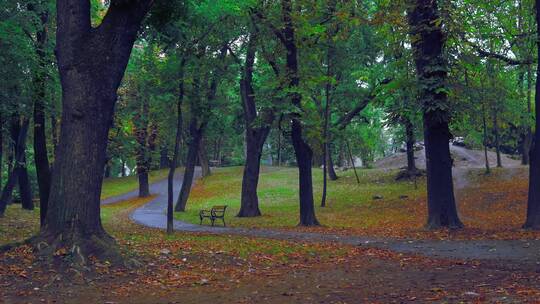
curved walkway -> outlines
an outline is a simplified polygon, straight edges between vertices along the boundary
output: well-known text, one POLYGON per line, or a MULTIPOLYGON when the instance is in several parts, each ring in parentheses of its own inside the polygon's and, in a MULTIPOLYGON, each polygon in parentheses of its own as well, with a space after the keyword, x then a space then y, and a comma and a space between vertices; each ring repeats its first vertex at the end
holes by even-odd
MULTIPOLYGON (((361 236, 344 236, 340 235, 276 230, 202 226, 175 220, 174 225, 175 230, 180 231, 218 234, 235 235, 296 241, 321 242, 335 242, 343 244, 393 250, 397 252, 419 254, 427 256, 444 258, 484 260, 502 262, 507 266, 530 267, 540 269, 540 240, 482 240, 460 241, 420 240, 400 240, 361 236)), ((132 220, 138 224, 153 228, 166 229, 167 180, 162 180, 151 185, 150 192, 157 195, 155 199, 143 206, 136 209, 130 216, 132 220)), ((137 196, 137 190, 129 193, 104 200, 101 204, 109 204, 137 196)), ((182 182, 183 173, 179 172, 175 177, 175 186, 174 197, 177 197, 182 182)), ((200 177, 200 168, 196 169, 196 178, 200 177)))

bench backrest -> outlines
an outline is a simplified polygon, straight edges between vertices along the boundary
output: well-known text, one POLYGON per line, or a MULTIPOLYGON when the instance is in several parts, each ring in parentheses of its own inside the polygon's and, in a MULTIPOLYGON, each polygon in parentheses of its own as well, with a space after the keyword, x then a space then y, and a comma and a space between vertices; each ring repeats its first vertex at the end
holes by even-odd
POLYGON ((228 206, 225 205, 221 206, 213 206, 211 210, 211 212, 215 215, 220 215, 220 216, 224 214, 227 207, 228 206))

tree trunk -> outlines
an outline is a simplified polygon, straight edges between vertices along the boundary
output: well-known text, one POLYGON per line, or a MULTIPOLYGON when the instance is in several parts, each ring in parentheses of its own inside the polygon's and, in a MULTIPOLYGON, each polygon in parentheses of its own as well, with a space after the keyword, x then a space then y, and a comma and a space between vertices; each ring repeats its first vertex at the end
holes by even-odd
POLYGON ((26 210, 34 210, 33 196, 30 182, 26 165, 26 158, 27 157, 23 156, 22 163, 18 169, 19 173, 17 174, 18 178, 19 192, 20 195, 22 208, 26 210))
POLYGON ((277 165, 279 168, 282 164, 282 158, 281 154, 282 146, 282 140, 281 129, 280 127, 277 131, 278 135, 277 150, 277 165))
POLYGON ((177 104, 177 120, 175 142, 173 156, 169 163, 168 184, 167 218, 167 233, 172 234, 174 230, 174 188, 174 178, 176 166, 178 161, 178 157, 180 150, 180 143, 182 136, 182 127, 183 123, 182 112, 182 105, 185 93, 184 82, 184 69, 186 60, 183 56, 180 66, 179 79, 179 90, 177 104))
MULTIPOLYGON (((308 144, 304 141, 300 113, 296 113, 291 115, 292 120, 291 131, 292 142, 295 152, 296 159, 299 170, 300 225, 305 226, 309 226, 320 225, 315 215, 312 179, 312 161, 313 153, 308 144)), ((290 90, 289 97, 293 105, 301 110, 301 100, 302 96, 296 91, 300 81, 298 70, 298 52, 295 40, 295 30, 292 18, 292 4, 291 0, 282 0, 282 16, 284 24, 280 37, 287 52, 286 59, 286 74, 288 78, 288 86, 290 90)))
POLYGON ((333 148, 332 150, 333 146, 330 142, 328 145, 328 152, 326 156, 327 160, 326 159, 328 166, 327 165, 328 172, 328 176, 330 179, 330 180, 334 181, 338 179, 338 177, 335 171, 333 159, 333 152, 332 154, 333 148))
MULTIPOLYGON (((185 171, 182 186, 175 207, 175 211, 184 212, 186 207, 194 177, 196 163, 200 145, 207 122, 205 121, 199 122, 198 115, 195 103, 202 103, 200 95, 198 95, 195 102, 193 100, 190 106, 191 121, 189 127, 190 136, 188 152, 185 167, 185 171)), ((226 69, 222 67, 221 69, 214 71, 206 97, 207 105, 210 105, 215 98, 217 93, 218 84, 221 78, 220 71, 226 69)), ((227 54, 227 48, 223 46, 218 57, 222 62, 227 54)), ((193 83, 194 91, 200 94, 200 88, 199 80, 197 77, 193 83)))
MULTIPOLYGON (((528 200, 526 221, 523 227, 526 228, 540 230, 540 147, 540 116, 538 110, 540 107, 540 83, 539 79, 540 71, 540 60, 537 65, 537 78, 535 90, 535 107, 536 111, 535 120, 536 127, 531 152, 529 172, 529 183, 528 200)), ((536 39, 538 48, 537 49, 538 54, 540 57, 540 0, 536 0, 536 16, 537 26, 536 39)))
POLYGON ((257 193, 257 189, 259 180, 260 166, 260 161, 265 140, 269 132, 269 128, 264 128, 257 130, 248 130, 247 143, 247 156, 243 174, 241 197, 241 207, 237 217, 254 217, 262 215, 259 208, 259 202, 257 193))
POLYGON ((52 168, 52 163, 56 157, 56 152, 58 145, 58 137, 59 139, 58 130, 58 126, 57 119, 55 115, 51 115, 51 136, 53 148, 52 151, 52 157, 53 161, 51 161, 51 163, 50 167, 52 168))
MULTIPOLYGON (((18 177, 19 192, 21 201, 22 208, 26 210, 33 210, 34 206, 32 198, 32 192, 27 170, 26 151, 26 135, 23 136, 23 141, 20 143, 18 143, 19 137, 21 136, 21 132, 26 131, 22 130, 20 120, 18 116, 14 120, 11 129, 11 137, 13 142, 17 143, 15 146, 15 153, 17 162, 14 169, 17 172, 13 173, 18 177)), ((25 124, 28 122, 22 122, 25 124)))
POLYGON ((3 141, 3 120, 2 113, 0 113, 0 189, 2 188, 3 184, 3 168, 4 170, 3 164, 4 166, 3 159, 4 148, 3 141))
POLYGON ((106 160, 104 171, 104 178, 110 178, 111 176, 111 172, 112 168, 111 167, 110 160, 108 160, 107 162, 106 160))
POLYGON ((406 118, 405 121, 406 137, 407 159, 407 171, 410 173, 415 173, 417 170, 415 162, 415 155, 414 146, 416 139, 415 141, 414 130, 414 126, 410 120, 410 119, 406 118))
POLYGON ((150 194, 148 173, 150 169, 149 143, 149 135, 148 131, 149 127, 149 106, 147 98, 143 99, 140 112, 135 115, 134 120, 135 129, 134 131, 137 143, 137 151, 136 160, 137 172, 139 187, 139 197, 148 197, 150 194))
POLYGON ((527 70, 527 118, 526 131, 525 135, 523 139, 522 148, 522 165, 529 165, 530 161, 530 152, 532 141, 532 129, 530 123, 530 118, 532 114, 532 68, 529 63, 527 70))
POLYGON ((463 226, 458 217, 454 196, 452 176, 452 161, 449 149, 449 139, 452 137, 448 128, 449 114, 446 110, 447 106, 447 95, 445 87, 447 76, 447 62, 443 54, 444 38, 436 1, 432 0, 414 0, 414 6, 408 16, 411 29, 412 42, 418 82, 421 89, 419 93, 420 100, 423 104, 424 134, 426 150, 428 207, 428 216, 427 227, 433 229, 444 227, 459 228, 463 226))
POLYGON ((175 211, 180 212, 184 212, 185 210, 193 182, 197 157, 200 141, 202 137, 204 126, 198 126, 199 123, 195 117, 192 117, 189 128, 190 130, 190 135, 189 144, 184 173, 182 186, 175 207, 175 211))
POLYGON ((211 175, 211 171, 207 153, 204 137, 200 140, 198 152, 198 157, 202 172, 202 177, 206 177, 211 175))
MULTIPOLYGON (((8 203, 12 200, 12 194, 13 190, 19 179, 18 174, 20 173, 19 166, 23 163, 24 153, 24 148, 26 144, 26 139, 29 125, 29 121, 26 119, 24 119, 21 126, 17 127, 18 130, 15 143, 15 149, 14 164, 9 172, 8 179, 2 191, 0 198, 0 217, 3 217, 8 203)), ((19 124, 18 118, 15 123, 19 124)))
POLYGON ((487 125, 486 116, 485 105, 483 101, 482 106, 482 110, 483 130, 483 143, 485 160, 486 174, 490 174, 490 166, 489 162, 487 144, 488 144, 487 129, 487 125))
POLYGON ((160 151, 160 163, 159 168, 162 169, 169 168, 169 163, 168 150, 167 146, 163 146, 160 151))
POLYGON ((84 265, 90 255, 113 262, 120 262, 121 258, 114 241, 103 229, 100 216, 100 198, 109 129, 113 122, 114 108, 117 97, 116 92, 124 73, 141 22, 152 4, 151 0, 112 2, 99 27, 93 28, 91 24, 89 1, 77 1, 57 0, 57 40, 56 51, 62 89, 62 113, 59 142, 53 167, 48 209, 45 226, 42 227, 39 237, 33 240, 40 253, 52 259, 59 248, 68 248, 70 259, 65 259, 76 265, 84 265))
POLYGON ((243 173, 241 197, 241 207, 237 217, 255 217, 261 215, 257 191, 260 169, 260 165, 264 144, 270 132, 270 125, 273 119, 273 115, 263 110, 259 115, 256 107, 255 94, 252 83, 253 81, 253 71, 255 62, 257 35, 253 32, 249 38, 247 47, 245 64, 243 74, 240 83, 240 91, 246 135, 246 160, 243 173), (263 120, 263 125, 259 127, 253 126, 258 117, 263 120))
POLYGON ((493 112, 493 131, 495 139, 496 158, 497 160, 497 167, 502 167, 501 157, 500 146, 499 126, 498 123, 498 111, 497 107, 496 107, 493 112))
POLYGON ((121 167, 122 165, 121 172, 121 177, 126 177, 126 164, 124 160, 122 160, 121 167))
POLYGON ((40 13, 41 27, 37 33, 36 42, 36 51, 39 62, 39 67, 34 82, 35 87, 34 114, 34 155, 38 185, 40 202, 40 223, 42 227, 45 221, 48 205, 50 189, 50 180, 51 176, 48 157, 46 132, 45 109, 46 87, 46 75, 49 62, 48 61, 45 51, 48 40, 48 10, 43 8, 43 12, 40 13))

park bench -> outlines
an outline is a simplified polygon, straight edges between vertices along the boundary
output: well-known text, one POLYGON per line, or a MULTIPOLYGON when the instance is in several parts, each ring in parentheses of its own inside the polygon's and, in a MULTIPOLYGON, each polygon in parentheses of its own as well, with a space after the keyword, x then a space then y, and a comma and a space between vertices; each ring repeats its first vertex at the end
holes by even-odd
POLYGON ((226 205, 221 205, 223 206, 214 206, 209 210, 205 210, 207 209, 200 210, 199 217, 200 215, 200 223, 202 226, 203 219, 208 217, 211 221, 212 226, 214 226, 214 223, 216 219, 221 219, 223 222, 223 226, 226 226, 224 218, 225 216, 225 211, 227 207, 226 205))

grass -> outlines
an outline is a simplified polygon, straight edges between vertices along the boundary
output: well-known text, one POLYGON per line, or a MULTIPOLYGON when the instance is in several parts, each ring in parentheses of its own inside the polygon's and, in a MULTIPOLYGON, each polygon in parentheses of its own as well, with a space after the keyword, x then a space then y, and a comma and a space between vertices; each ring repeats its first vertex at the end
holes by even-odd
MULTIPOLYGON (((319 207, 320 203, 322 187, 322 169, 313 169, 313 175, 315 204, 317 217, 321 223, 328 227, 348 229, 353 228, 368 228, 377 226, 386 222, 390 219, 394 222, 409 222, 411 217, 416 216, 415 212, 407 208, 417 200, 424 197, 424 180, 419 180, 419 187, 415 189, 414 184, 409 182, 396 182, 394 178, 397 172, 368 169, 362 169, 358 171, 361 184, 357 184, 353 171, 342 172, 338 181, 329 181, 327 207, 319 207), (373 200, 374 195, 384 196, 382 200, 373 200)), ((176 218, 185 221, 195 223, 199 222, 198 213, 200 209, 222 204, 228 205, 227 218, 229 226, 250 227, 263 227, 284 228, 296 226, 298 222, 299 211, 298 198, 298 177, 296 168, 284 168, 262 167, 258 191, 261 211, 264 216, 255 218, 240 218, 233 216, 237 214, 240 208, 240 198, 242 175, 242 167, 215 169, 213 175, 197 182, 193 190, 185 212, 175 214, 176 218)))
MULTIPOLYGON (((138 189, 138 182, 137 175, 133 175, 126 177, 118 177, 108 178, 104 180, 101 195, 101 199, 104 199, 118 195, 130 192, 134 190, 138 189)), ((163 170, 150 171, 149 176, 149 182, 152 183, 166 178, 168 173, 168 169, 161 169, 163 170)))

